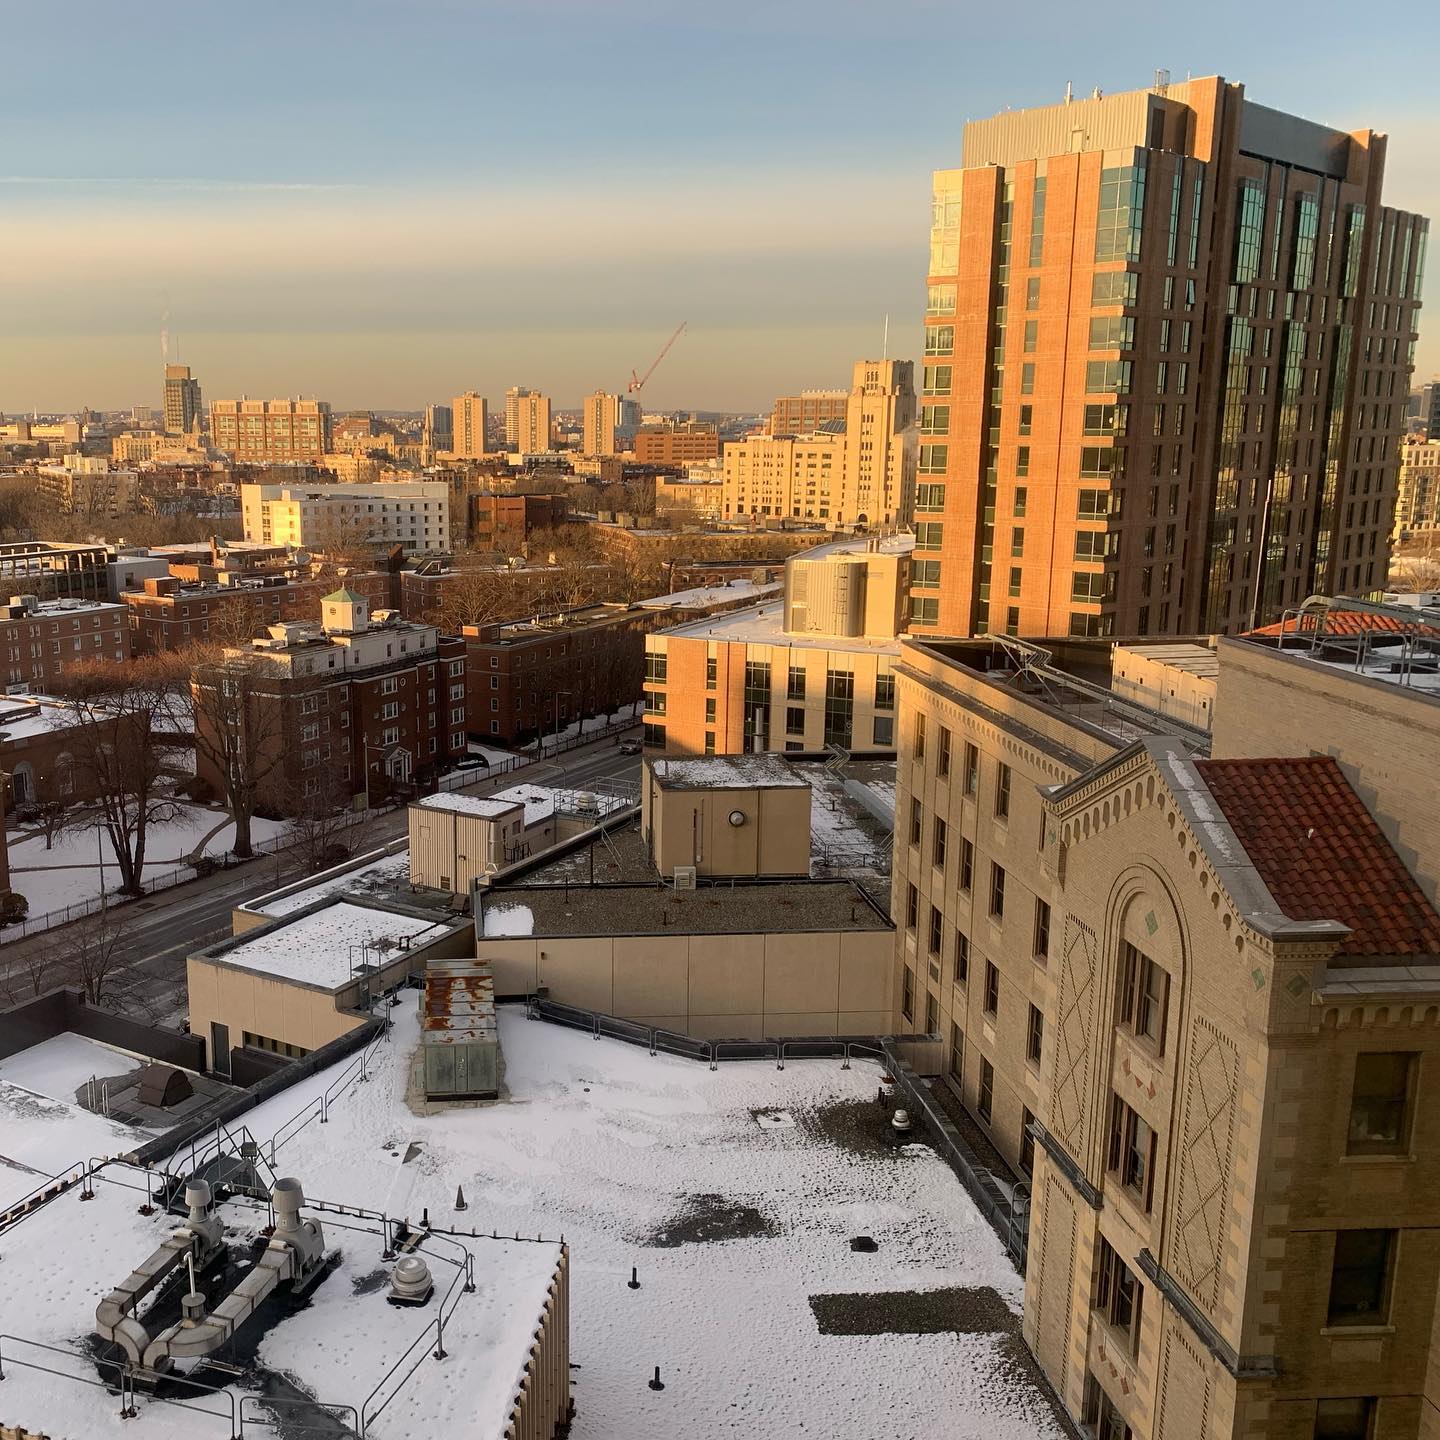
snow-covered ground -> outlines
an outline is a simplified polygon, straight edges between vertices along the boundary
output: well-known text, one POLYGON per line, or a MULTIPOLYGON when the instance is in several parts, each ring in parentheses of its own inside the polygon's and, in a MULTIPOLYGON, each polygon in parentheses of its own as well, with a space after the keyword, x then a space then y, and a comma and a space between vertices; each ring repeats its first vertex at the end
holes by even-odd
MULTIPOLYGON (((61 831, 47 851, 42 832, 13 827, 7 833, 12 888, 27 897, 30 916, 34 917, 100 896, 103 855, 104 889, 113 894, 120 888, 120 873, 104 826, 92 823, 61 831)), ((223 810, 185 803, 176 819, 148 829, 144 875, 149 880, 180 868, 204 839, 206 854, 219 858, 233 845, 234 826, 223 810)), ((252 842, 259 843, 285 831, 289 822, 252 818, 252 842)))
POLYGON ((546 731, 540 739, 527 742, 522 748, 527 751, 533 751, 542 743, 547 750, 560 741, 570 740, 583 733, 588 734, 625 721, 633 721, 638 723, 642 708, 642 702, 634 702, 620 707, 611 714, 589 717, 581 721, 572 721, 560 731, 558 737, 553 729, 546 731))
MULTIPOLYGON (((0 1207, 8 1205, 37 1189, 47 1180, 82 1167, 88 1157, 125 1153, 152 1137, 146 1133, 12 1083, 0 1079, 0 1207)), ((4 1314, 5 1329, 22 1318, 17 1313, 4 1314)), ((6 1250, 13 1248, 13 1239, 7 1242, 6 1250)))
POLYGON ((71 1032, 64 1032, 0 1061, 0 1080, 67 1103, 73 1102, 80 1087, 93 1077, 114 1077, 139 1069, 143 1062, 130 1055, 71 1032))

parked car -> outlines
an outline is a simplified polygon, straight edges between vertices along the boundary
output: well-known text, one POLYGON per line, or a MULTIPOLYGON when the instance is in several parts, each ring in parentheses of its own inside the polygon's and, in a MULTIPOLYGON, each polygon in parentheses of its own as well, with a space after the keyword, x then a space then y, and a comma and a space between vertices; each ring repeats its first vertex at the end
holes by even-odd
POLYGON ((642 751, 642 741, 635 739, 625 739, 620 742, 618 748, 619 754, 629 756, 640 755, 642 751))

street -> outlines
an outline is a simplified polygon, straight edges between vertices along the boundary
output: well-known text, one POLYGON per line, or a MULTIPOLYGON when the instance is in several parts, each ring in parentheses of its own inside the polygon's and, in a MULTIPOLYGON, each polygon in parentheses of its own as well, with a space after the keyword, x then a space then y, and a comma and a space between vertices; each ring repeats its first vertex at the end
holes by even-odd
MULTIPOLYGON (((151 1023, 178 1027, 186 1016, 185 959, 188 954, 231 933, 232 908, 302 876, 283 853, 261 857, 222 872, 116 907, 110 914, 123 926, 107 1000, 108 1008, 151 1023)), ((641 759, 618 754, 614 737, 490 779, 480 770, 478 779, 457 793, 483 796, 523 783, 579 790, 602 780, 638 781, 641 759)), ((33 989, 26 960, 53 953, 62 930, 42 933, 0 946, 0 996, 9 991, 11 1004, 25 1000, 33 989)), ((376 813, 362 831, 354 853, 374 849, 407 833, 407 810, 403 808, 376 813)), ((44 981, 41 989, 75 981, 69 977, 44 981)), ((98 925, 98 915, 75 922, 75 926, 98 925)))

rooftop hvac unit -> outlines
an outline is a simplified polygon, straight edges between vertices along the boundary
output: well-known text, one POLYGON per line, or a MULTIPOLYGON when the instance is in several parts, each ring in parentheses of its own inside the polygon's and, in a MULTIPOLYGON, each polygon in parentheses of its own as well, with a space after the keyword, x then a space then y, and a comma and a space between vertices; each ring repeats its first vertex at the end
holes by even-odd
POLYGON ((691 865, 674 867, 673 876, 674 889, 678 891, 686 890, 691 891, 696 890, 697 872, 696 866, 691 865))

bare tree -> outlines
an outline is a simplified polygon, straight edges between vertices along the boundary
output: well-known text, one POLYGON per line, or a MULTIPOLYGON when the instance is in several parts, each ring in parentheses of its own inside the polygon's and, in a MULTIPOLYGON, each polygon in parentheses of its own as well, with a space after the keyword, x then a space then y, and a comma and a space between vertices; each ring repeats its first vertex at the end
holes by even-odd
POLYGON ((513 618, 525 608, 516 609, 519 589, 511 572, 488 567, 460 570, 442 583, 438 602, 426 612, 426 619, 447 634, 458 634, 464 626, 476 626, 513 618))
POLYGON ((332 784, 317 794, 295 796, 288 808, 292 811, 292 818, 286 833, 293 854, 306 873, 312 874, 338 862, 362 847, 372 814, 369 810, 358 811, 345 802, 347 798, 339 784, 332 784))
POLYGON ((1422 592, 1440 589, 1440 529, 1430 529, 1417 532, 1402 546, 1393 553, 1388 577, 1390 588, 1403 592, 1422 592))
POLYGON ((80 812, 72 807, 68 799, 53 797, 34 801, 27 808, 28 817, 45 838, 45 849, 50 852, 56 838, 66 829, 81 822, 80 812))
POLYGON ((109 998, 114 978, 122 963, 121 945, 125 935, 125 928, 109 911, 103 910, 98 915, 76 924, 63 927, 55 932, 60 966, 73 973, 88 1004, 99 1005, 109 998))
POLYGON ((173 677, 173 665, 162 656, 121 665, 92 662, 78 666, 56 681, 54 689, 69 702, 68 747, 73 759, 77 788, 93 797, 121 874, 123 894, 142 895, 145 852, 150 829, 176 819, 180 808, 164 783, 173 776, 173 754, 180 746, 180 705, 173 677))
POLYGON ((282 773, 291 748, 295 689, 281 692, 275 671, 259 656, 234 655, 202 658, 189 673, 193 707, 196 756, 219 781, 221 798, 236 827, 232 850, 239 857, 252 856, 252 820, 258 806, 267 799, 282 773))

